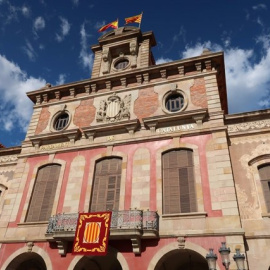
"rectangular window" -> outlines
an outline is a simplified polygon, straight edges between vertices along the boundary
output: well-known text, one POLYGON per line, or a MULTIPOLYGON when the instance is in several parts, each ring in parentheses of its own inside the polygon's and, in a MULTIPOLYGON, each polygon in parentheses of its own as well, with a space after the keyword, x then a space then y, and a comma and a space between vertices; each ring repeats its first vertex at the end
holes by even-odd
POLYGON ((94 181, 90 211, 95 212, 95 211, 118 210, 119 206, 120 190, 121 177, 122 167, 122 160, 119 158, 109 158, 96 162, 94 181))
POLYGON ((61 166, 56 164, 52 164, 46 166, 39 169, 38 172, 33 191, 27 215, 26 222, 48 221, 51 215, 54 200, 61 166))
POLYGON ((195 186, 193 159, 193 151, 184 149, 180 149, 178 150, 173 150, 163 154, 162 160, 163 180, 163 213, 165 214, 197 212, 197 207, 195 186))

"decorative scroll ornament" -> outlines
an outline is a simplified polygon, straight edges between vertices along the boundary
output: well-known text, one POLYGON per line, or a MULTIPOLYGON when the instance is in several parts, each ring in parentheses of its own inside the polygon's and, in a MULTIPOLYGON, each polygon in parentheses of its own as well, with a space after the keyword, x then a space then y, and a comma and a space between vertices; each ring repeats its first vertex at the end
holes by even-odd
POLYGON ((228 131, 231 132, 237 132, 241 131, 254 130, 264 128, 269 128, 270 126, 270 120, 260 120, 262 121, 249 122, 237 124, 228 126, 228 131))
POLYGON ((184 249, 185 247, 185 238, 183 237, 178 237, 177 240, 178 244, 178 248, 180 249, 184 249))
POLYGON ((96 117, 96 121, 106 123, 111 122, 115 122, 123 120, 129 120, 130 118, 130 110, 131 98, 131 94, 127 95, 122 99, 114 93, 112 96, 108 97, 108 99, 106 100, 101 100, 100 103, 99 109, 97 112, 96 117))
POLYGON ((14 155, 10 156, 4 156, 0 157, 0 163, 13 162, 18 160, 18 159, 17 155, 14 155))

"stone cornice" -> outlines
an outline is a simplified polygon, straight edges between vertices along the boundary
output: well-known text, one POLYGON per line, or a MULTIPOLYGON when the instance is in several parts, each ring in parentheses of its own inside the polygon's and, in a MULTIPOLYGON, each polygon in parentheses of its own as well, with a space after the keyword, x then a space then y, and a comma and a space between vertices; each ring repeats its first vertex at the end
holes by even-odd
POLYGON ((229 135, 245 135, 258 132, 261 132, 266 131, 264 132, 270 131, 270 119, 266 120, 263 120, 250 122, 246 122, 230 125, 228 125, 228 129, 229 135))
POLYGON ((74 129, 70 130, 66 130, 57 132, 46 133, 32 136, 29 136, 29 138, 32 143, 35 147, 37 150, 43 143, 47 143, 50 141, 57 140, 62 139, 60 140, 67 139, 68 139, 71 144, 74 144, 75 140, 79 137, 81 133, 79 129, 74 129))
POLYGON ((186 111, 182 112, 173 114, 159 116, 144 118, 143 119, 144 124, 151 130, 154 131, 163 124, 169 125, 167 124, 170 122, 178 122, 178 125, 179 124, 184 121, 188 121, 188 123, 196 123, 198 127, 201 127, 203 121, 206 117, 207 113, 207 109, 198 109, 200 110, 186 111))
POLYGON ((122 131, 127 132, 131 135, 133 134, 140 125, 140 123, 138 119, 134 119, 134 120, 121 121, 119 122, 104 124, 97 125, 95 126, 82 128, 83 131, 89 139, 92 142, 94 138, 95 137, 102 132, 115 131, 118 133, 122 131))
MULTIPOLYGON (((223 52, 219 52, 215 53, 210 53, 196 57, 171 62, 158 65, 154 65, 149 67, 116 73, 111 74, 97 78, 89 79, 53 87, 49 84, 41 89, 26 93, 28 96, 36 105, 42 104, 43 105, 56 101, 73 99, 78 96, 82 97, 97 93, 102 90, 109 91, 115 91, 121 89, 125 89, 128 87, 147 85, 159 79, 162 81, 167 80, 172 75, 174 79, 178 74, 178 79, 193 77, 197 75, 202 75, 204 76, 208 73, 218 70, 224 72, 224 63, 223 52)), ((223 85, 223 89, 227 87, 223 85)), ((220 83, 225 84, 225 81, 220 83)))
MULTIPOLYGON (((171 139, 175 137, 180 137, 193 136, 223 131, 227 129, 225 126, 217 127, 206 127, 202 126, 200 129, 195 123, 194 128, 190 129, 188 128, 184 130, 180 128, 179 130, 175 130, 171 132, 162 133, 160 132, 152 132, 148 130, 144 130, 144 134, 140 136, 140 131, 135 132, 135 134, 127 133, 126 131, 127 136, 122 139, 113 138, 115 135, 109 136, 105 136, 107 139, 102 142, 102 147, 112 146, 117 146, 131 144, 171 139), (113 140, 108 140, 111 136, 113 140)), ((73 151, 86 150, 93 149, 101 147, 100 141, 95 142, 95 137, 101 135, 101 129, 96 133, 89 128, 83 131, 86 135, 87 138, 82 138, 75 143, 65 142, 59 142, 50 144, 42 145, 34 152, 26 151, 20 155, 20 158, 39 156, 53 152, 62 153, 73 151)), ((119 125, 119 130, 113 130, 116 132, 123 132, 125 127, 121 128, 119 125)), ((133 126, 130 127, 133 129, 133 126)), ((28 148, 29 146, 24 148, 28 148)), ((104 129, 105 132, 105 126, 104 129)))

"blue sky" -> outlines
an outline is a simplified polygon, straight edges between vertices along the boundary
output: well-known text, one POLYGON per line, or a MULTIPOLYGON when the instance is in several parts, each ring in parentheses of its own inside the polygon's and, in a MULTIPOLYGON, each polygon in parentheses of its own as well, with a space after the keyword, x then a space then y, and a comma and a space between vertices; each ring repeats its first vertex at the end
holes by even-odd
POLYGON ((0 0, 0 138, 0 142, 7 147, 19 145, 24 138, 32 111, 32 105, 25 93, 32 90, 38 89, 48 83, 56 85, 89 78, 93 60, 93 56, 89 46, 96 44, 101 34, 97 31, 100 27, 119 18, 119 26, 124 26, 124 18, 144 12, 141 27, 142 31, 154 31, 157 42, 157 46, 153 50, 155 60, 159 63, 200 55, 205 46, 213 51, 224 51, 225 55, 226 75, 229 109, 229 113, 234 113, 269 108, 270 74, 270 2, 265 0, 195 0, 191 1, 173 0, 162 1, 158 0, 117 1, 63 0, 22 0, 0 0))

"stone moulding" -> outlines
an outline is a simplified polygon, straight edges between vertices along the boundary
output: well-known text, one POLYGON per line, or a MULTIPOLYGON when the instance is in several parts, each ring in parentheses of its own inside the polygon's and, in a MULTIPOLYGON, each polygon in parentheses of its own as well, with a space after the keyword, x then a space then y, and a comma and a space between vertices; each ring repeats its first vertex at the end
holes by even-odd
POLYGON ((262 121, 257 121, 241 123, 239 124, 229 125, 228 127, 228 131, 232 133, 237 132, 243 132, 252 130, 256 130, 266 128, 270 128, 270 120, 260 120, 262 121))
POLYGON ((0 163, 17 162, 16 161, 18 160, 18 156, 16 155, 11 155, 7 156, 4 156, 0 157, 0 163))
POLYGON ((40 147, 41 145, 45 145, 49 142, 55 140, 61 140, 63 141, 68 139, 70 143, 70 144, 74 144, 76 139, 78 139, 81 134, 80 130, 78 129, 73 129, 71 130, 66 130, 59 132, 54 132, 37 135, 31 136, 29 136, 29 138, 33 145, 37 150, 41 148, 40 147))
POLYGON ((83 131, 87 138, 92 142, 93 142, 95 137, 105 133, 109 130, 110 131, 114 131, 116 135, 124 132, 128 132, 132 136, 139 127, 140 127, 140 123, 138 119, 134 119, 134 120, 121 121, 116 123, 110 123, 99 125, 88 127, 82 128, 83 131))
POLYGON ((77 93, 85 93, 85 95, 94 94, 107 88, 107 92, 113 90, 114 85, 121 85, 122 89, 128 87, 130 82, 131 83, 137 82, 138 85, 151 83, 152 79, 156 80, 158 76, 162 81, 170 76, 170 74, 178 74, 180 78, 187 76, 194 76, 194 71, 200 75, 206 72, 216 72, 216 66, 223 62, 223 53, 217 52, 199 56, 191 60, 180 60, 172 62, 155 65, 145 68, 126 71, 106 75, 106 79, 102 76, 97 78, 93 78, 80 82, 76 82, 59 86, 42 88, 38 90, 27 93, 28 97, 37 105, 45 105, 50 102, 55 102, 55 98, 58 101, 69 96, 71 99, 77 97, 77 93), (200 67, 199 72, 198 71, 198 66, 200 67))
MULTIPOLYGON (((196 128, 200 128, 202 125, 204 119, 206 118, 207 114, 207 109, 199 109, 201 110, 186 111, 171 115, 167 115, 157 116, 145 118, 142 119, 145 126, 149 128, 151 132, 155 132, 162 127, 172 127, 170 126, 176 127, 183 126, 183 128, 177 128, 173 131, 184 131, 185 129, 184 125, 187 126, 191 127, 190 125, 197 123, 190 129, 196 128)), ((191 128, 185 128, 188 130, 191 128)))

